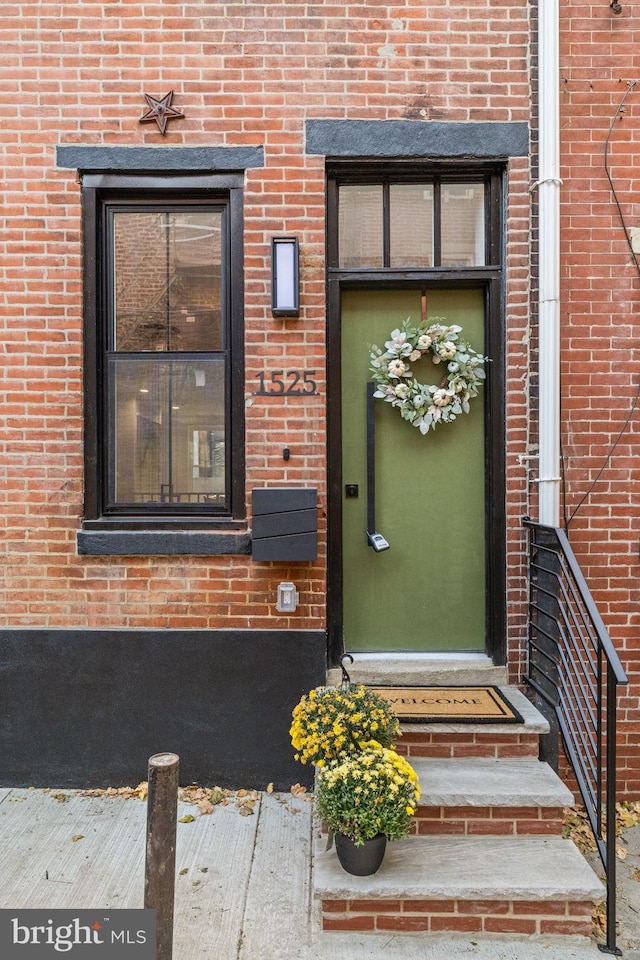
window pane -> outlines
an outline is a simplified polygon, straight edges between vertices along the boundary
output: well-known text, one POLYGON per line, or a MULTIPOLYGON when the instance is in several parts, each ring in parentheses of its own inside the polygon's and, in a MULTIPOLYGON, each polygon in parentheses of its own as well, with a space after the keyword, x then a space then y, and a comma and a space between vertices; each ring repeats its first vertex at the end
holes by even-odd
POLYGON ((112 456, 108 480, 108 499, 111 504, 193 504, 226 505, 225 476, 225 367, 223 358, 172 360, 143 360, 110 356, 108 368, 111 418, 109 425, 108 448, 112 456))
POLYGON ((450 184, 443 183, 441 187, 441 265, 446 266, 472 266, 485 264, 485 248, 484 183, 450 184))
POLYGON ((390 186, 390 267, 433 266, 433 186, 429 184, 399 184, 390 186))
POLYGON ((114 347, 121 351, 211 351, 222 349, 221 318, 221 242, 222 212, 201 209, 152 212, 127 211, 114 213, 113 239, 114 247, 114 347))
POLYGON ((383 194, 381 185, 344 185, 339 188, 339 266, 349 268, 379 268, 383 266, 383 194))

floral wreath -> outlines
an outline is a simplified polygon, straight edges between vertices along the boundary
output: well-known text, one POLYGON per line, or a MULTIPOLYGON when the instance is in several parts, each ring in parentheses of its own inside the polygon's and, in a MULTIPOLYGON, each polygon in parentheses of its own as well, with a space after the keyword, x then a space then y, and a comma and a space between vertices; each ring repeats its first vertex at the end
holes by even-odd
POLYGON ((425 434, 439 424, 455 420, 457 416, 470 410, 469 400, 476 396, 485 376, 483 365, 488 359, 471 348, 468 342, 459 336, 463 328, 457 325, 449 325, 445 318, 437 317, 415 328, 408 317, 402 328, 391 331, 391 339, 385 342, 385 351, 374 345, 370 349, 370 372, 376 388, 373 397, 382 399, 399 409, 402 417, 425 434), (446 363, 446 370, 437 384, 423 384, 416 379, 408 364, 418 360, 430 353, 433 364, 446 363))

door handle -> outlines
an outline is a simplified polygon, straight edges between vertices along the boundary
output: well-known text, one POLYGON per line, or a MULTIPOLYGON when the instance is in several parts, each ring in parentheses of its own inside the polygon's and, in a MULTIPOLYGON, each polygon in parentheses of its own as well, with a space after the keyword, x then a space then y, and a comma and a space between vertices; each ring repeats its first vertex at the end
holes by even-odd
POLYGON ((374 398, 375 386, 374 382, 367 382, 366 387, 367 439, 367 527, 366 534, 368 543, 377 553, 389 549, 390 545, 386 538, 376 530, 375 517, 375 402, 374 398))

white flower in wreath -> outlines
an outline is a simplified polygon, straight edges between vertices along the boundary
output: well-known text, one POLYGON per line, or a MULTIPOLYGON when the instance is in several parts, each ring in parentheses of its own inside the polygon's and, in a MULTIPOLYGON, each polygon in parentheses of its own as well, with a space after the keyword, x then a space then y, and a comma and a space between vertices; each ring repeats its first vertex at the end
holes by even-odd
POLYGON ((450 360, 456 355, 456 345, 452 341, 448 340, 443 342, 438 349, 438 353, 441 359, 450 360))
POLYGON ((391 339, 385 342, 385 346, 389 355, 399 357, 406 356, 412 352, 413 348, 411 344, 407 342, 407 335, 406 331, 402 331, 395 329, 391 334, 391 339))
POLYGON ((389 376, 393 377, 398 378, 404 375, 407 368, 405 364, 402 360, 397 359, 391 361, 388 365, 389 376))
POLYGON ((391 331, 391 339, 385 342, 386 351, 374 346, 370 348, 370 372, 375 385, 374 397, 384 400, 399 409, 402 417, 425 434, 438 424, 453 421, 461 414, 470 411, 469 400, 477 395, 485 376, 484 365, 488 358, 478 353, 459 335, 462 331, 461 326, 448 324, 442 319, 413 328, 408 317, 402 328, 391 331), (428 353, 434 366, 448 360, 446 371, 435 385, 419 383, 406 361, 415 363, 428 353))
POLYGON ((449 392, 442 388, 437 389, 429 388, 434 391, 433 393, 433 402, 436 407, 444 407, 450 402, 451 396, 449 392))
POLYGON ((385 399, 390 400, 394 399, 396 395, 395 392, 395 387, 389 384, 378 388, 374 396, 385 399))

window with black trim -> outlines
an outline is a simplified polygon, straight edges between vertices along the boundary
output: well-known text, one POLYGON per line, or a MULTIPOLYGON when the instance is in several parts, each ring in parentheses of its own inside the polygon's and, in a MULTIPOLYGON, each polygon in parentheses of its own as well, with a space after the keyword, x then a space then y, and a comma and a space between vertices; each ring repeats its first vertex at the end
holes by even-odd
POLYGON ((359 167, 342 163, 330 169, 328 182, 332 229, 329 235, 329 269, 354 272, 371 271, 436 271, 458 273, 465 271, 481 271, 500 265, 500 174, 494 167, 480 167, 444 171, 409 165, 359 167))
POLYGON ((199 191, 167 178, 166 189, 158 189, 157 177, 150 188, 141 177, 137 187, 118 190, 113 177, 96 177, 97 184, 83 183, 85 221, 86 439, 86 521, 174 521, 239 518, 244 515, 242 432, 242 307, 241 191, 233 189, 199 191))
POLYGON ((446 266, 465 267, 485 265, 485 188, 483 182, 436 182, 414 183, 344 184, 339 187, 339 237, 340 267, 356 268, 381 267, 446 266))

